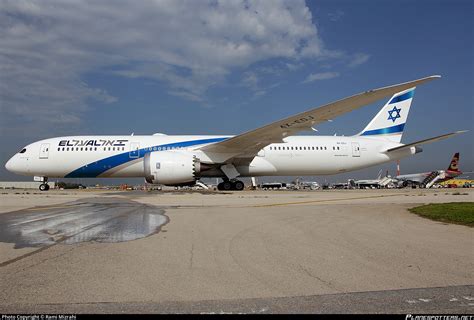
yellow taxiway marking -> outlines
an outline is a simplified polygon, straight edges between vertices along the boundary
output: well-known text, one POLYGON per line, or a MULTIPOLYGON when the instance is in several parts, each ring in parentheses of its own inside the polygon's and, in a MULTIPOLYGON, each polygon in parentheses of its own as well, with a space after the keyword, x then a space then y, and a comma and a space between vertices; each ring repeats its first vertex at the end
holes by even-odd
POLYGON ((266 207, 279 206, 294 205, 298 205, 314 203, 320 203, 329 202, 340 201, 355 200, 364 199, 377 198, 393 196, 400 196, 400 194, 386 194, 388 195, 367 196, 360 197, 344 198, 316 200, 303 201, 295 202, 275 203, 269 204, 253 205, 249 207, 266 207))

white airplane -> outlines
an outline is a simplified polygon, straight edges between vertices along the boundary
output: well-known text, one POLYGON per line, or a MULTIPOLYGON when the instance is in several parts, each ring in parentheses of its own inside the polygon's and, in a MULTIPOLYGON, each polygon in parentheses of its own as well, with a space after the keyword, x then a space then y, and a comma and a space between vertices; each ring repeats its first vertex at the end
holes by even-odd
POLYGON ((169 185, 193 185, 202 177, 220 177, 224 181, 218 185, 218 190, 242 190, 245 184, 237 177, 327 175, 355 170, 397 160, 421 152, 419 145, 436 141, 464 132, 459 131, 408 144, 400 143, 414 93, 415 86, 441 77, 431 76, 425 78, 365 92, 297 114, 236 136, 194 136, 157 134, 145 136, 72 136, 52 138, 35 142, 24 147, 5 164, 6 169, 17 174, 33 176, 35 181, 41 181, 40 190, 48 190, 48 177, 62 178, 107 177, 144 177, 147 183, 169 185), (293 136, 299 132, 312 129, 316 125, 376 101, 389 95, 393 95, 363 131, 353 136, 293 136))
POLYGON ((365 188, 378 188, 385 187, 392 183, 393 183, 394 178, 393 180, 388 174, 386 176, 382 177, 382 172, 383 170, 381 169, 378 174, 377 178, 376 179, 372 179, 356 180, 355 183, 357 187, 362 189, 365 188))
POLYGON ((463 173, 458 167, 459 163, 460 156, 459 151, 453 155, 449 167, 445 170, 435 170, 430 172, 410 174, 400 175, 396 176, 396 180, 402 181, 402 186, 407 186, 409 183, 421 186, 425 188, 430 188, 433 184, 443 182, 455 178, 463 173))

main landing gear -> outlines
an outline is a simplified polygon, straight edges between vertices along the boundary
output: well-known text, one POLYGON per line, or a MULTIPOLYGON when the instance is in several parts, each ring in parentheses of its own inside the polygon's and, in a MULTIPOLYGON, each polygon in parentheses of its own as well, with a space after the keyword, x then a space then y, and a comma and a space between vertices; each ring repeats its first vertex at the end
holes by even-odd
POLYGON ((234 190, 239 191, 243 190, 245 186, 243 182, 242 181, 233 179, 234 180, 225 180, 217 185, 217 189, 221 191, 223 190, 226 191, 234 190))
POLYGON ((236 179, 240 174, 232 163, 227 163, 229 164, 225 164, 220 167, 221 171, 226 175, 223 178, 223 182, 218 184, 217 189, 220 190, 233 190, 240 191, 244 189, 244 183, 241 181, 236 179))

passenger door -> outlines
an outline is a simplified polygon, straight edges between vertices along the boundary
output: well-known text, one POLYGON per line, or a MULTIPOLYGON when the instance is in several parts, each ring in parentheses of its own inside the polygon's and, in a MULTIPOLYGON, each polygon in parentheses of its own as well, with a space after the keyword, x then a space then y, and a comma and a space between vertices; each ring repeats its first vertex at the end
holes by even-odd
POLYGON ((352 157, 360 157, 360 147, 359 143, 355 142, 350 143, 352 144, 352 157))
POLYGON ((43 143, 45 144, 41 144, 40 148, 39 159, 48 159, 49 155, 49 150, 50 144, 48 143, 43 143))
POLYGON ((130 145, 129 157, 132 158, 139 158, 140 155, 139 154, 140 144, 137 142, 131 142, 130 145))

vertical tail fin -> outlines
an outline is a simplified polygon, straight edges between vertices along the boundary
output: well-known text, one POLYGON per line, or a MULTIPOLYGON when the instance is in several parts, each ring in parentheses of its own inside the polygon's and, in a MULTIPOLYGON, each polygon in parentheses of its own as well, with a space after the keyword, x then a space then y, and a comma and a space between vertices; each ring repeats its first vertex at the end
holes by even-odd
POLYGON ((400 142, 401 140, 405 124, 406 123, 409 111, 414 94, 415 87, 414 87, 395 94, 385 105, 358 136, 378 137, 395 142, 400 142))
POLYGON ((447 170, 448 171, 460 172, 459 171, 458 165, 459 161, 459 152, 457 153, 455 153, 453 157, 447 170))

